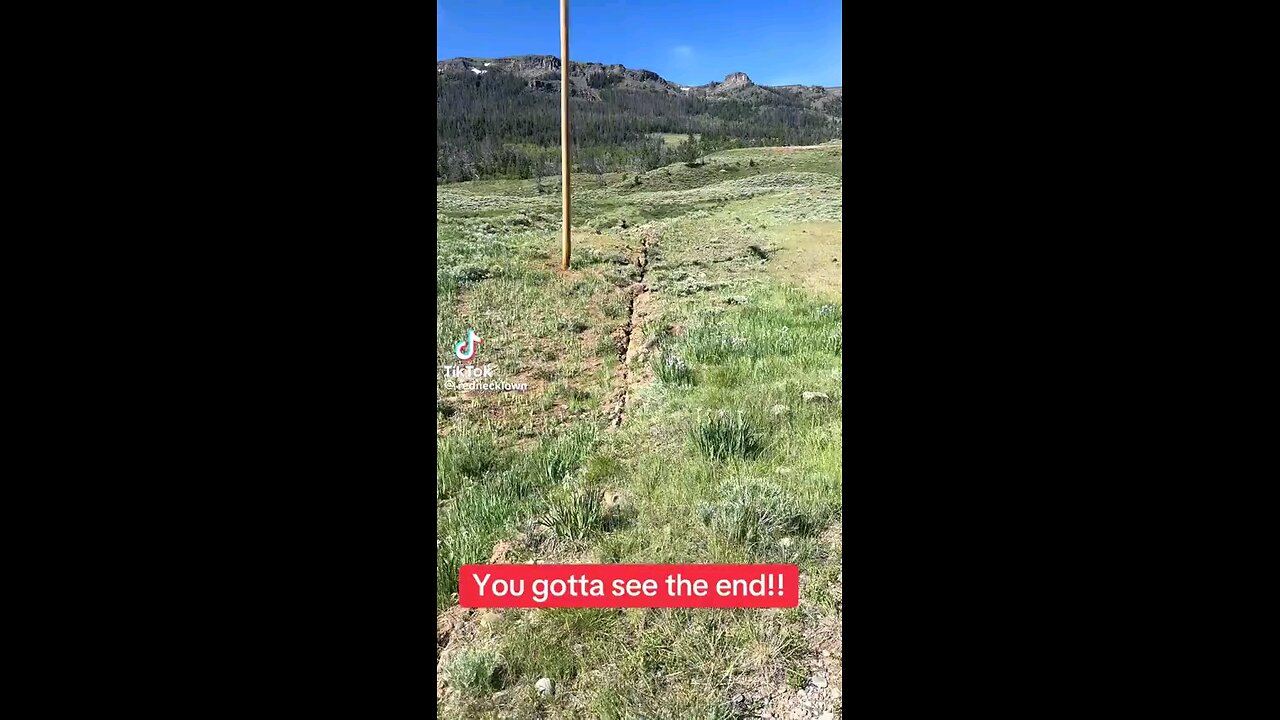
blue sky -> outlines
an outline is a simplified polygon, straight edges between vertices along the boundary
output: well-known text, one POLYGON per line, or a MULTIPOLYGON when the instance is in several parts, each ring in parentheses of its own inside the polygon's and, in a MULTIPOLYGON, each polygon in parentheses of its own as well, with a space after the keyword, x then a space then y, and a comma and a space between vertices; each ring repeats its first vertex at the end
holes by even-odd
MULTIPOLYGON (((746 72, 758 85, 796 84, 842 86, 841 0, 569 0, 570 60, 622 65, 634 69, 647 69, 679 84, 698 85, 721 80, 731 72, 746 72)), ((517 55, 559 55, 559 0, 437 0, 437 61, 457 57, 503 57, 517 55)))

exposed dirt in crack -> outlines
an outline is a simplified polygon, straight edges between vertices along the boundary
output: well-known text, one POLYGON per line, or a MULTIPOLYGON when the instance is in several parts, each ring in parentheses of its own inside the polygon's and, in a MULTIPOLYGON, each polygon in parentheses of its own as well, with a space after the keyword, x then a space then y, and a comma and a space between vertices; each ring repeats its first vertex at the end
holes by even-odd
POLYGON ((643 322, 650 312, 652 295, 644 280, 647 272, 649 249, 656 244, 652 234, 645 231, 642 235, 642 246, 633 263, 640 269, 639 280, 626 289, 631 298, 627 324, 622 328, 620 336, 616 337, 621 362, 619 373, 619 388, 611 427, 616 428, 624 422, 632 388, 635 379, 633 370, 636 362, 651 345, 644 336, 643 322))

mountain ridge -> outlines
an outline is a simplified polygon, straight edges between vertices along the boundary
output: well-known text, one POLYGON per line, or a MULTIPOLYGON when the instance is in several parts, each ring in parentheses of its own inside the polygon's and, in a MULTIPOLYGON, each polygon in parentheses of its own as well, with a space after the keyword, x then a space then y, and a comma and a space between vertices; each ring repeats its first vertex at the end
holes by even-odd
MULTIPOLYGON (((608 86, 621 86, 627 89, 641 89, 658 90, 674 93, 694 92, 719 93, 755 86, 775 90, 820 89, 826 91, 840 91, 842 86, 796 85, 769 86, 756 84, 745 72, 738 71, 729 74, 721 81, 712 81, 699 85, 684 85, 669 80, 650 70, 589 61, 570 60, 571 95, 598 99, 598 93, 592 91, 608 86)), ((557 93, 561 61, 557 55, 520 55, 497 58, 461 56, 437 61, 438 74, 452 72, 482 75, 495 70, 514 74, 537 83, 554 83, 557 93)), ((545 85, 534 84, 535 89, 551 89, 545 85)))

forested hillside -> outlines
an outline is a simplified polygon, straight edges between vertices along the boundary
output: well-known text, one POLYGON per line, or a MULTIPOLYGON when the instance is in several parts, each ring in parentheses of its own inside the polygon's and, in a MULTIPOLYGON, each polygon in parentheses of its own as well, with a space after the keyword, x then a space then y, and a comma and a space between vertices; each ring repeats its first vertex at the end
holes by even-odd
MULTIPOLYGON (((668 82, 651 72, 589 63, 571 63, 571 108, 575 166, 579 172, 645 171, 680 160, 692 162, 707 153, 734 147, 814 144, 841 137, 841 89, 790 86, 774 89, 754 84, 741 72, 730 76, 725 82, 685 88, 668 82), (659 133, 699 136, 678 146, 668 145, 659 133)), ((557 174, 560 136, 559 61, 555 57, 539 56, 484 61, 457 59, 437 63, 437 183, 489 178, 524 178, 557 174)))

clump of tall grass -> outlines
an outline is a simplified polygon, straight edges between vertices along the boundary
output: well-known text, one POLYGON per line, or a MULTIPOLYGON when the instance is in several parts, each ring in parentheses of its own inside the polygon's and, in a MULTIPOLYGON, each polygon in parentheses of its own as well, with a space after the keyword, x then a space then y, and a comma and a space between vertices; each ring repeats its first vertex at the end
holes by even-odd
POLYGON ((653 362, 655 375, 662 382, 669 385, 693 385, 696 380, 693 368, 675 353, 661 353, 653 362))
POLYGON ((542 524, 552 530, 559 537, 577 540, 581 540, 593 534, 604 525, 605 515, 599 490, 575 490, 565 488, 552 493, 548 498, 547 510, 541 520, 542 524))
POLYGON ((464 431, 440 439, 437 450, 437 471, 436 480, 438 501, 456 495, 468 480, 474 481, 487 473, 500 472, 510 465, 510 455, 498 447, 495 433, 488 430, 464 431))
POLYGON ((544 479, 551 482, 558 482, 564 479, 581 465, 591 447, 594 440, 594 432, 590 427, 578 426, 571 431, 543 444, 534 455, 532 461, 544 479))
POLYGON ((749 415, 743 411, 731 412, 722 410, 717 413, 704 415, 695 419, 689 430, 690 440, 696 449, 715 463, 735 458, 749 459, 761 456, 767 445, 764 423, 753 414, 749 415))
POLYGON ((697 359, 714 362, 741 355, 750 354, 750 341, 745 337, 736 334, 723 327, 704 325, 690 331, 686 342, 689 346, 691 354, 697 359))
POLYGON ((543 439, 533 452, 519 456, 509 450, 498 450, 494 443, 495 435, 485 432, 460 433, 462 439, 442 438, 437 471, 438 524, 437 567, 437 607, 446 607, 457 590, 461 565, 486 562, 496 541, 511 534, 517 521, 542 515, 545 489, 573 474, 582 464, 594 440, 594 430, 580 426, 560 435, 543 439))
POLYGON ((486 278, 493 277, 495 273, 491 268, 474 263, 470 263, 448 268, 437 269, 437 281, 442 287, 446 287, 452 292, 476 283, 486 278))
POLYGON ((509 457, 499 450, 496 435, 492 430, 474 431, 460 428, 459 432, 440 439, 437 448, 437 480, 443 475, 456 475, 476 477, 488 471, 500 470, 508 465, 509 457))
POLYGON ((437 609, 447 607, 453 602, 452 594, 457 592, 461 567, 464 565, 484 562, 488 558, 493 543, 489 538, 489 528, 467 527, 465 523, 456 523, 442 537, 438 537, 436 550, 437 572, 437 609))

